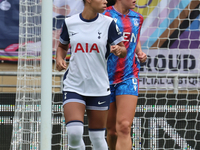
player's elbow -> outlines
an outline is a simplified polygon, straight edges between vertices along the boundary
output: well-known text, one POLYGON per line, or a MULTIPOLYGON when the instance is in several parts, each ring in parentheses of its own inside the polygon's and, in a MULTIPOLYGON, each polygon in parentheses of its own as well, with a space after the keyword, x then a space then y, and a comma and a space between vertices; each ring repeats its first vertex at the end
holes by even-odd
POLYGON ((68 51, 68 48, 69 44, 67 44, 65 45, 60 42, 59 43, 58 48, 56 49, 61 48, 63 50, 68 51))

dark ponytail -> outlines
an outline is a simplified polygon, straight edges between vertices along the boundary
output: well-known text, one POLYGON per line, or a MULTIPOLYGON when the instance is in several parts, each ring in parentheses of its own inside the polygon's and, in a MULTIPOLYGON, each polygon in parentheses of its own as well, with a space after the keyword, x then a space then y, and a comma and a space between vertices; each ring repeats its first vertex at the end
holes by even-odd
POLYGON ((115 4, 116 0, 107 0, 108 4, 107 2, 107 7, 111 6, 115 4))

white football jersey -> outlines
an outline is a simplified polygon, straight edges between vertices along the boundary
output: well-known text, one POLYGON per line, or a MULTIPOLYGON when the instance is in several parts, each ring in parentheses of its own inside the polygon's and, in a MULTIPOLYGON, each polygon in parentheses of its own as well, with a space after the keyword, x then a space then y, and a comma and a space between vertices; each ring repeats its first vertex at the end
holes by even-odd
POLYGON ((98 14, 97 17, 91 20, 85 20, 81 14, 77 14, 65 19, 60 37, 60 42, 65 45, 69 43, 71 44, 71 56, 69 62, 68 72, 65 80, 64 81, 64 86, 63 91, 75 92, 81 95, 86 96, 105 96, 110 94, 108 74, 107 73, 107 60, 110 50, 110 45, 115 45, 122 41, 123 41, 122 35, 112 18, 105 16, 101 14, 98 14))

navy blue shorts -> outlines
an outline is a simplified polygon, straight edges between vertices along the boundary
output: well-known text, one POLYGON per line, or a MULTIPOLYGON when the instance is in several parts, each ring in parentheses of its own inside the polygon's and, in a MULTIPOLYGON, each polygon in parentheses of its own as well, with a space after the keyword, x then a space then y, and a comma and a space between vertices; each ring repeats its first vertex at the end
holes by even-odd
POLYGON ((116 96, 119 95, 133 95, 138 96, 139 84, 139 79, 135 78, 130 78, 132 79, 128 79, 122 82, 110 85, 111 94, 111 98, 110 103, 115 102, 116 100, 116 96))
POLYGON ((110 95, 106 96, 100 96, 96 97, 92 96, 83 96, 74 92, 63 91, 63 106, 68 103, 71 102, 76 102, 81 103, 85 105, 86 105, 86 109, 91 110, 108 110, 110 105, 110 95))

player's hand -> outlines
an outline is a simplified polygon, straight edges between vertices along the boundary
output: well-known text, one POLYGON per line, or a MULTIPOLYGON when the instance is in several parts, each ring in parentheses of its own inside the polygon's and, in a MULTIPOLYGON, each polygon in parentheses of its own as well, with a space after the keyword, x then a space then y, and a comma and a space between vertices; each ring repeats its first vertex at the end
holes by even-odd
POLYGON ((137 54, 138 58, 139 59, 141 63, 145 62, 147 58, 147 55, 143 52, 141 52, 137 54))
POLYGON ((116 45, 112 45, 111 48, 110 52, 119 57, 121 55, 121 51, 120 46, 116 45))
POLYGON ((66 71, 67 66, 65 60, 61 59, 56 59, 56 67, 58 71, 61 71, 65 69, 66 71))

